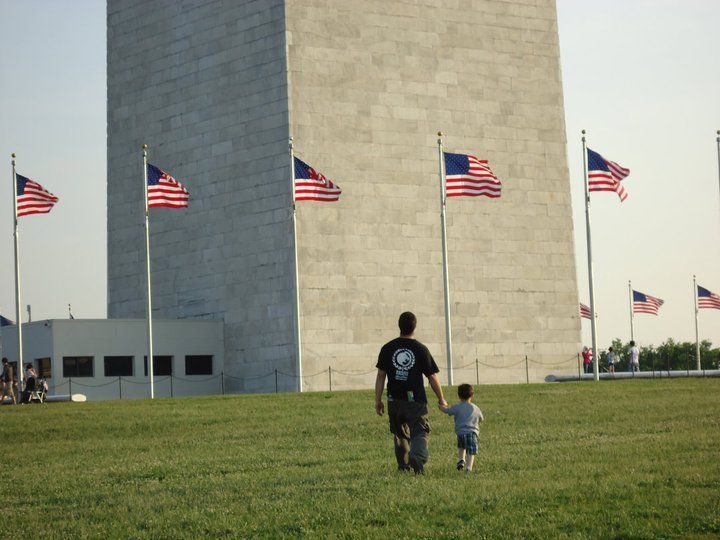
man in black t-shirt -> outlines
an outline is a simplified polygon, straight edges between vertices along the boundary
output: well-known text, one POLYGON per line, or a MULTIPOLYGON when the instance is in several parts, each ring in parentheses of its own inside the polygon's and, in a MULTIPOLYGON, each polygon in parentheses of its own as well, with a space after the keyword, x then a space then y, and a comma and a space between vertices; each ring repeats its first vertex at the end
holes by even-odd
POLYGON ((417 323, 415 315, 410 312, 403 312, 399 319, 400 337, 393 340, 383 346, 380 352, 376 366, 378 370, 375 387, 375 408, 378 415, 382 415, 384 411, 382 396, 385 381, 387 377, 388 411, 390 430, 394 437, 395 454, 399 470, 405 471, 412 468, 416 474, 422 474, 428 458, 428 449, 427 445, 430 429, 426 395, 423 376, 427 377, 431 387, 438 399, 438 403, 446 407, 447 403, 444 398, 438 375, 439 370, 427 347, 412 337, 417 323))

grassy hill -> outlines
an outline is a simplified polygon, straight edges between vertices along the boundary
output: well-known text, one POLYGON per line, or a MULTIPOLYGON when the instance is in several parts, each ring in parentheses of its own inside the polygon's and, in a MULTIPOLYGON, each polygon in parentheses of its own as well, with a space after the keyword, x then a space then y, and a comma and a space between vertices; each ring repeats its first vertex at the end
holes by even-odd
POLYGON ((372 392, 226 396, 161 400, 8 406, 0 407, 0 422, 3 432, 3 537, 20 537, 29 531, 48 537, 367 537, 371 538, 586 537, 717 537, 720 533, 720 379, 681 379, 478 387, 476 401, 486 415, 475 472, 469 478, 455 470, 456 452, 451 420, 432 408, 431 456, 425 477, 396 473, 387 418, 374 415, 372 392))

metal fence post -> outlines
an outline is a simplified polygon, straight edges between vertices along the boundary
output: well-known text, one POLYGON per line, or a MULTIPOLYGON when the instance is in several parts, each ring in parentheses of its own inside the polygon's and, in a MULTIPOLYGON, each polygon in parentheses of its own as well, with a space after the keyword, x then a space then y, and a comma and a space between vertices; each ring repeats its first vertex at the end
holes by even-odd
POLYGON ((525 355, 526 373, 526 381, 528 385, 529 383, 529 374, 528 361, 528 357, 529 356, 525 355))
POLYGON ((223 396, 225 394, 224 379, 224 373, 225 372, 221 371, 221 391, 223 396))
POLYGON ((278 393, 278 371, 276 367, 275 372, 275 393, 278 393))
POLYGON ((479 385, 479 364, 477 356, 476 359, 475 363, 476 371, 476 384, 479 385))
POLYGON ((122 386, 121 381, 122 377, 118 375, 119 396, 119 399, 122 400, 122 386))
POLYGON ((328 368, 329 386, 329 391, 332 392, 332 373, 330 365, 328 368))
POLYGON ((577 353, 577 358, 578 372, 578 376, 580 380, 581 378, 581 368, 580 357, 580 353, 577 353))
POLYGON ((72 396, 72 384, 71 377, 68 378, 69 388, 69 395, 72 396))
POLYGON ((174 397, 173 383, 173 377, 171 373, 170 378, 170 396, 173 397, 174 397))

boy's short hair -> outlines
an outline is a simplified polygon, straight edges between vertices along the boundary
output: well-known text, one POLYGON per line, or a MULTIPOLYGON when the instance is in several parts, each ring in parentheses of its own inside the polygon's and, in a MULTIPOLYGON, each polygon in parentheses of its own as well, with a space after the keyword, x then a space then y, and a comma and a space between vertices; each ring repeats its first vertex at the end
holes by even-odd
POLYGON ((417 321, 416 316, 411 312, 403 312, 400 316, 398 321, 398 325, 401 333, 401 335, 411 335, 414 331, 416 327, 417 321))
POLYGON ((462 384, 458 386, 458 397, 462 400, 466 400, 472 398, 474 395, 474 389, 472 385, 468 384, 462 384))

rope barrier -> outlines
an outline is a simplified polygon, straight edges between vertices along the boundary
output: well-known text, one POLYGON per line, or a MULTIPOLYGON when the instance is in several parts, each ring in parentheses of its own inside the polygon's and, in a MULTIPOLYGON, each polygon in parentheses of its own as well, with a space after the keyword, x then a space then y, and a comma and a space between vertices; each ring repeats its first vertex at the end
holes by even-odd
POLYGON ((326 369, 324 370, 323 370, 314 374, 308 375, 302 375, 303 378, 310 378, 315 377, 319 375, 323 375, 328 373, 328 370, 326 369))
POLYGON ((373 373, 377 373, 375 369, 368 371, 359 372, 347 371, 342 371, 334 369, 333 370, 334 375, 335 373, 350 376, 356 376, 372 374, 373 373))
POLYGON ((574 356, 564 360, 563 360, 556 362, 546 363, 535 360, 528 358, 528 362, 536 364, 546 366, 558 366, 567 363, 572 362, 577 363, 577 358, 578 357, 574 356))
MULTIPOLYGON (((126 383, 125 382, 137 385, 150 385, 149 381, 135 381, 128 379, 123 379, 123 383, 126 383)), ((173 378, 173 376, 165 376, 165 378, 161 379, 156 378, 154 381, 154 384, 164 382, 173 378)))
POLYGON ((225 379, 226 378, 237 380, 255 380, 270 376, 275 374, 275 371, 262 375, 250 377, 238 377, 230 375, 224 375, 225 379))
POLYGON ((76 381, 73 381, 73 384, 79 386, 83 387, 96 388, 117 384, 117 379, 110 381, 111 382, 96 385, 92 385, 80 383, 76 381))
POLYGON ((172 376, 173 379, 188 382, 198 382, 196 383, 206 382, 220 378, 220 375, 216 375, 203 379, 189 379, 178 376, 172 376))
POLYGON ((479 364, 488 367, 495 369, 505 369, 517 366, 518 365, 523 364, 525 363, 525 359, 523 359, 518 362, 517 363, 503 366, 496 366, 478 361, 479 364))
POLYGON ((476 365, 475 362, 472 362, 467 364, 459 366, 453 366, 453 370, 465 369, 466 368, 470 366, 474 366, 473 367, 476 365))
MULTIPOLYGON (((174 380, 200 384, 220 379, 223 384, 223 392, 227 392, 224 386, 224 380, 249 381, 263 379, 274 376, 276 391, 278 390, 278 376, 294 379, 298 379, 298 375, 278 370, 274 370, 261 375, 241 377, 223 373, 205 378, 189 378, 171 375, 155 379, 155 384, 170 381, 171 387, 174 380)), ((478 370, 479 366, 491 369, 512 369, 524 364, 530 363, 541 366, 552 367, 577 363, 577 355, 555 362, 544 362, 527 357, 521 359, 517 362, 505 365, 495 365, 483 362, 478 359, 462 365, 453 367, 453 371, 472 369, 478 370)), ((89 384, 69 379, 52 386, 55 391, 67 385, 72 389, 72 384, 84 388, 101 388, 118 384, 120 388, 120 399, 122 399, 122 383, 129 383, 135 385, 150 385, 149 380, 138 381, 120 376, 106 383, 98 384, 89 384)), ((333 379, 333 376, 362 377, 376 373, 376 369, 364 370, 337 370, 330 367, 314 373, 300 376, 303 380, 325 375, 329 377, 328 384, 331 392, 332 391, 333 382, 340 382, 333 379)), ((441 373, 448 370, 440 368, 441 373)))

